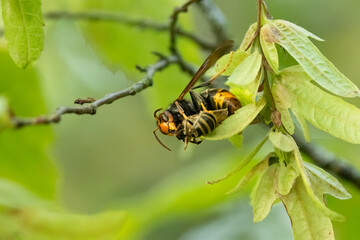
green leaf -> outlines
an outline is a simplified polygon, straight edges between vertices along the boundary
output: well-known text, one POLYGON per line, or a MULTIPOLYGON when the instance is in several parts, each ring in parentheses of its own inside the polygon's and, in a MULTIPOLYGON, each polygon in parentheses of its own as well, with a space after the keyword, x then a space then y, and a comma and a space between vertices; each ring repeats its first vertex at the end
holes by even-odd
POLYGON ((305 162, 304 164, 307 171, 313 187, 315 189, 322 194, 329 194, 339 199, 349 199, 351 198, 351 194, 347 192, 347 191, 339 181, 334 177, 330 174, 324 170, 312 164, 305 162))
POLYGON ((21 185, 17 184, 14 182, 1 178, 0 179, 0 206, 2 207, 11 208, 15 208, 40 206, 44 206, 45 202, 45 201, 36 196, 30 192, 24 189, 21 185))
POLYGON ((216 62, 215 67, 215 71, 218 72, 219 72, 226 68, 226 70, 222 75, 226 76, 230 76, 237 67, 239 65, 249 56, 249 53, 247 52, 241 51, 237 51, 232 53, 232 58, 230 53, 223 56, 216 62), (229 66, 226 65, 230 64, 229 65, 229 66), (231 60, 230 58, 231 56, 231 60))
POLYGON ((282 85, 278 84, 273 84, 272 88, 271 89, 277 110, 280 112, 281 116, 281 121, 286 130, 292 135, 293 133, 294 135, 295 126, 288 109, 290 108, 291 104, 291 102, 289 98, 289 95, 282 85))
POLYGON ((255 80, 248 84, 243 86, 234 86, 233 88, 231 84, 230 86, 230 90, 239 100, 243 106, 251 103, 255 103, 255 101, 260 84, 262 79, 263 73, 263 69, 261 68, 256 77, 255 80))
POLYGON ((325 57, 307 37, 311 33, 305 32, 298 27, 293 27, 297 25, 281 20, 268 21, 271 26, 269 33, 274 40, 288 51, 302 67, 309 76, 321 86, 326 89, 340 96, 347 97, 353 97, 360 96, 358 87, 345 76, 325 57))
POLYGON ((219 126, 213 131, 210 134, 206 135, 206 139, 213 140, 219 140, 228 138, 240 132, 246 128, 256 117, 259 113, 264 107, 266 103, 263 97, 255 104, 249 104, 243 107, 238 110, 232 115, 223 121, 220 126, 219 126))
POLYGON ((305 35, 306 37, 310 37, 318 41, 323 41, 325 40, 321 38, 312 33, 305 29, 293 23, 283 20, 275 20, 277 21, 281 23, 281 22, 288 25, 291 29, 295 31, 299 34, 301 35, 305 35))
POLYGON ((125 213, 121 211, 105 212, 100 214, 90 215, 70 214, 63 210, 52 201, 46 201, 38 197, 23 187, 13 182, 0 178, 0 202, 1 210, 5 209, 5 211, 0 211, 0 238, 4 240, 7 232, 14 236, 22 236, 21 239, 111 239, 115 239, 116 234, 121 230, 125 219, 125 213), (2 225, 11 224, 16 228, 6 229, 2 229, 2 225))
POLYGON ((254 81, 256 78, 259 72, 261 64, 262 58, 262 57, 258 49, 255 49, 249 56, 236 67, 232 74, 228 79, 226 83, 226 84, 231 86, 232 87, 240 87, 248 84, 254 81))
POLYGON ((279 78, 274 81, 273 93, 275 98, 284 106, 291 104, 292 111, 297 115, 305 119, 316 127, 329 133, 334 136, 349 142, 360 144, 360 109, 346 102, 340 98, 329 94, 312 84, 309 77, 305 73, 300 71, 302 67, 294 66, 281 71, 279 78))
POLYGON ((293 113, 299 123, 303 133, 304 138, 306 142, 310 142, 311 138, 310 140, 310 134, 307 124, 306 120, 302 117, 297 114, 297 113, 293 111, 293 113))
POLYGON ((260 35, 260 41, 263 53, 272 70, 277 74, 279 69, 279 64, 278 53, 275 44, 275 40, 273 37, 271 30, 271 26, 270 24, 266 24, 261 28, 260 35))
POLYGON ((2 11, 4 23, 5 36, 10 54, 16 65, 22 68, 26 68, 29 64, 39 58, 40 55, 43 48, 44 38, 43 26, 44 24, 41 9, 41 0, 34 0, 30 1, 26 0, 2 0, 2 11))
POLYGON ((284 196, 288 194, 293 186, 296 179, 299 175, 300 174, 296 164, 295 158, 291 154, 286 164, 281 164, 278 171, 278 184, 277 189, 280 194, 284 196))
POLYGON ((306 191, 312 202, 312 203, 321 213, 334 220, 340 221, 344 221, 344 217, 326 207, 324 203, 317 198, 323 194, 318 192, 314 193, 314 191, 311 186, 312 186, 309 178, 306 172, 300 152, 297 146, 295 141, 291 138, 294 148, 294 155, 298 169, 305 187, 306 191))
POLYGON ((294 240, 333 240, 335 239, 331 221, 328 217, 321 213, 318 209, 313 203, 313 199, 309 196, 305 186, 301 178, 297 178, 295 183, 288 195, 282 197, 281 199, 291 220, 292 227, 293 231, 294 240))
POLYGON ((274 202, 279 196, 277 193, 277 184, 278 164, 274 164, 268 167, 261 179, 256 192, 253 197, 253 210, 254 216, 253 220, 255 223, 263 220, 269 213, 274 202))
MULTIPOLYGON (((24 186, 28 189, 45 198, 53 198, 55 195, 55 185, 58 180, 54 164, 50 155, 51 151, 50 147, 53 140, 53 134, 50 126, 40 126, 36 127, 30 127, 15 131, 2 131, 0 135, 0 144, 1 148, 0 155, 0 177, 12 180, 24 186)), ((19 117, 36 116, 46 113, 45 103, 43 99, 35 70, 31 69, 19 70, 11 61, 6 52, 0 52, 0 64, 6 71, 6 77, 3 77, 0 82, 0 95, 5 95, 8 99, 10 107, 19 117), (13 79, 26 79, 26 81, 22 81, 20 88, 18 82, 13 79)))
POLYGON ((61 211, 48 210, 36 208, 27 208, 23 209, 17 209, 15 214, 6 216, 17 224, 17 229, 13 230, 12 235, 21 236, 25 237, 20 239, 52 239, 56 240, 67 239, 118 239, 116 237, 123 228, 125 221, 125 213, 120 211, 104 212, 99 214, 89 215, 72 214, 61 211))
MULTIPOLYGON (((245 51, 245 50, 249 45, 251 42, 253 38, 257 27, 257 23, 256 22, 251 25, 250 26, 246 33, 244 38, 239 48, 240 51, 245 51)), ((249 51, 252 49, 250 48, 248 51, 249 51)))
POLYGON ((281 119, 282 123, 287 131, 288 131, 290 135, 294 134, 295 129, 293 121, 288 110, 289 109, 278 109, 281 115, 281 119))
POLYGON ((229 140, 232 144, 234 146, 238 148, 242 148, 243 144, 243 135, 241 134, 236 134, 229 138, 229 140))
POLYGON ((293 151, 294 149, 293 145, 290 139, 287 135, 285 135, 280 132, 270 132, 269 137, 270 142, 271 142, 274 146, 282 151, 287 152, 293 151))
POLYGON ((244 189, 247 184, 256 176, 260 175, 263 172, 268 168, 268 161, 270 157, 274 156, 273 152, 272 154, 271 152, 267 157, 252 168, 239 182, 234 188, 230 190, 227 194, 230 194, 239 192, 244 189))

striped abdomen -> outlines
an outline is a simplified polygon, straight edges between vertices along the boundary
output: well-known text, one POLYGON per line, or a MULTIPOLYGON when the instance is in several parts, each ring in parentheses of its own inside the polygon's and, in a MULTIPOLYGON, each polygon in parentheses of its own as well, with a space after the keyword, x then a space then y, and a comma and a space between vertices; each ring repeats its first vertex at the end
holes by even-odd
POLYGON ((214 130, 217 126, 218 124, 216 119, 214 115, 208 112, 203 112, 203 111, 199 114, 194 116, 195 119, 193 121, 192 129, 190 130, 193 137, 196 137, 203 136, 209 133, 214 130))
POLYGON ((184 120, 184 134, 188 139, 191 142, 197 142, 199 137, 207 134, 214 130, 218 125, 221 122, 228 116, 228 110, 226 109, 218 109, 220 110, 206 111, 202 111, 198 114, 191 116, 186 120, 184 120))
POLYGON ((208 89, 206 90, 200 94, 206 101, 211 110, 227 109, 228 111, 228 116, 232 115, 233 113, 241 107, 241 104, 234 94, 225 89, 208 89))

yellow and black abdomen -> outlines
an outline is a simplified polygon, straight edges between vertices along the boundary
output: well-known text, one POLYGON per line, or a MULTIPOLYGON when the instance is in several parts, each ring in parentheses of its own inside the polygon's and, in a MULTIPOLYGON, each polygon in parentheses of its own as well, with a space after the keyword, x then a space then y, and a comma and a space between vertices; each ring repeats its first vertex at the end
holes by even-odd
POLYGON ((212 89, 208 89, 204 91, 200 94, 206 101, 207 105, 210 109, 208 110, 228 109, 228 116, 232 115, 233 113, 241 107, 241 104, 234 94, 225 89, 220 89, 214 88, 212 89))
POLYGON ((204 112, 202 111, 201 113, 194 117, 193 125, 192 126, 192 133, 191 135, 196 138, 196 137, 203 136, 209 133, 214 130, 217 126, 218 124, 215 116, 212 114, 208 112, 204 112))

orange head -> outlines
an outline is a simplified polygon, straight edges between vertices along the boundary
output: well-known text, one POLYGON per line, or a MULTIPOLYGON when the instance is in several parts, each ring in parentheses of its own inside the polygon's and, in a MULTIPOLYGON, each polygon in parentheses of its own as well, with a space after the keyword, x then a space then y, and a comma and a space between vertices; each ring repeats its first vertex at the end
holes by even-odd
POLYGON ((177 127, 176 126, 174 120, 174 118, 171 112, 167 110, 166 110, 158 115, 160 116, 157 116, 157 112, 158 112, 162 109, 158 109, 154 112, 154 116, 157 121, 157 126, 158 126, 153 132, 156 138, 161 145, 167 149, 170 150, 167 146, 164 145, 157 136, 155 132, 158 130, 165 135, 167 135, 171 136, 176 134, 177 127))
POLYGON ((174 120, 174 118, 171 112, 167 110, 159 114, 159 117, 156 116, 157 111, 160 111, 161 109, 155 111, 154 116, 156 118, 158 127, 163 134, 172 136, 173 135, 176 133, 176 126, 174 120))

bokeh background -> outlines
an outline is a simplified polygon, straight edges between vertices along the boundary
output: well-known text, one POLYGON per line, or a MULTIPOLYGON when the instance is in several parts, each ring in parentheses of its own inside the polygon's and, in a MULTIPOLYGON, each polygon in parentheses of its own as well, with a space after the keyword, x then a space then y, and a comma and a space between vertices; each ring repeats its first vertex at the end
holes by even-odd
MULTIPOLYGON (((193 240, 220 240, 245 239, 249 240, 292 239, 291 225, 282 204, 276 204, 264 222, 253 224, 249 198, 250 186, 242 194, 224 195, 240 179, 241 173, 217 185, 211 186, 204 183, 222 176, 245 156, 264 136, 266 129, 258 126, 250 126, 244 133, 244 144, 239 150, 226 141, 205 141, 197 146, 189 146, 185 152, 183 143, 171 137, 160 136, 162 140, 174 150, 170 153, 160 146, 154 138, 152 132, 155 128, 153 113, 154 109, 167 106, 180 92, 189 80, 189 76, 180 71, 177 66, 172 66, 155 75, 154 86, 136 95, 122 99, 110 105, 101 107, 95 116, 65 115, 60 123, 52 126, 37 126, 14 131, 7 130, 0 133, 0 177, 12 181, 0 184, 1 194, 11 194, 10 204, 29 197, 27 191, 16 194, 7 189, 8 185, 25 189, 40 198, 57 202, 56 212, 61 205, 65 215, 58 215, 35 208, 24 213, 11 212, 0 217, 0 239, 112 239, 94 236, 104 230, 98 225, 117 222, 112 228, 117 228, 122 239, 166 240, 170 239, 193 240), (94 222, 94 229, 85 224, 82 228, 89 236, 81 237, 71 230, 75 223, 83 216, 103 217, 105 221, 94 222), (111 217, 102 216, 103 212, 112 213, 111 217), (46 220, 53 226, 45 225, 46 220)), ((54 111, 58 106, 71 105, 76 98, 90 96, 98 99, 108 93, 120 90, 141 79, 144 75, 135 69, 135 65, 145 66, 156 61, 152 51, 168 53, 169 33, 162 33, 125 26, 117 23, 45 19, 45 47, 41 57, 32 68, 24 70, 17 68, 8 55, 4 38, 0 38, 0 94, 7 97, 12 108, 18 116, 34 116, 54 111)), ((272 16, 294 22, 326 40, 315 44, 347 77, 360 86, 360 26, 360 2, 355 0, 292 0, 266 1, 272 16)), ((93 11, 119 13, 135 18, 144 18, 166 23, 174 7, 185 3, 179 0, 131 0, 76 0, 43 0, 43 12, 56 11, 93 11)), ((348 218, 346 222, 334 222, 336 239, 358 239, 358 224, 360 220, 360 189, 340 179, 352 195, 353 199, 342 201, 328 197, 328 206, 348 218)), ((256 0, 214 0, 228 19, 231 36, 239 45, 249 25, 256 21, 256 0)), ((342 157, 355 168, 360 169, 360 147, 345 142, 311 127, 311 137, 313 142, 342 157)), ((182 27, 197 34, 210 42, 214 39, 201 11, 192 5, 189 12, 180 16, 180 23, 182 27)), ((179 48, 185 59, 198 67, 208 55, 188 40, 180 39, 179 48)), ((270 145, 266 145, 254 160, 259 160, 272 150, 270 145)), ((290 56, 285 54, 283 64, 289 64, 293 61, 290 56)), ((359 99, 347 99, 351 103, 360 106, 359 99)))

